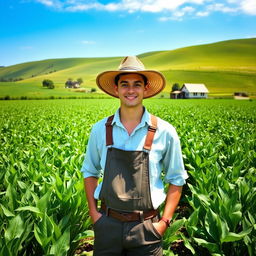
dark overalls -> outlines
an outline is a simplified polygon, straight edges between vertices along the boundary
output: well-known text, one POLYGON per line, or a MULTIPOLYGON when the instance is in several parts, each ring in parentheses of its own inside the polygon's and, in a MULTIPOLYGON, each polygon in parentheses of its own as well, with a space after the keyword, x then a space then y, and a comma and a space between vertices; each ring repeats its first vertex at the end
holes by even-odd
MULTIPOLYGON (((159 218, 157 211, 153 209, 150 192, 149 177, 149 151, 153 142, 154 135, 157 127, 157 120, 155 116, 151 116, 151 120, 152 126, 149 126, 145 142, 143 151, 126 151, 111 147, 108 148, 102 188, 100 194, 102 216, 94 225, 95 236, 94 251, 94 256, 121 256, 125 255, 134 256, 162 255, 161 236, 153 226, 152 222, 157 222, 159 218)), ((114 115, 108 118, 106 125, 106 145, 109 146, 113 145, 112 128, 113 130, 112 122, 114 115)))

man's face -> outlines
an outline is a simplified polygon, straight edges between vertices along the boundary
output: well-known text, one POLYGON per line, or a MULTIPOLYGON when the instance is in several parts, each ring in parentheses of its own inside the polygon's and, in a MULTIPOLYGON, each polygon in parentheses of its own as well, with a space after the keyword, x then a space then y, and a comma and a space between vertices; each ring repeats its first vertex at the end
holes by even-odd
POLYGON ((122 107, 123 106, 130 107, 134 107, 142 104, 142 101, 147 92, 148 86, 149 85, 145 85, 143 77, 141 75, 134 73, 129 73, 131 74, 127 74, 121 75, 117 86, 115 86, 115 90, 116 94, 120 99, 122 107))

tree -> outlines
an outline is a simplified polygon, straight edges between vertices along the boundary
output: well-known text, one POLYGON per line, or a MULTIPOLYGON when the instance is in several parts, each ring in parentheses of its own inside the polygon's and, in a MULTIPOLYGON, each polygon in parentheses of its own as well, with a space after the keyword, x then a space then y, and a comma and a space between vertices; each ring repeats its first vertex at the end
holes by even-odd
POLYGON ((44 79, 42 83, 43 87, 46 87, 50 89, 54 89, 55 85, 54 87, 54 82, 52 80, 46 79, 45 80, 44 79))
POLYGON ((68 78, 68 79, 65 83, 65 88, 72 88, 73 86, 73 78, 68 78))
POLYGON ((180 86, 179 83, 174 83, 172 87, 172 92, 175 91, 176 91, 180 90, 180 86))
POLYGON ((48 87, 48 89, 54 89, 55 88, 54 83, 51 83, 48 87))
POLYGON ((82 78, 78 78, 77 81, 80 86, 83 82, 83 79, 82 78))

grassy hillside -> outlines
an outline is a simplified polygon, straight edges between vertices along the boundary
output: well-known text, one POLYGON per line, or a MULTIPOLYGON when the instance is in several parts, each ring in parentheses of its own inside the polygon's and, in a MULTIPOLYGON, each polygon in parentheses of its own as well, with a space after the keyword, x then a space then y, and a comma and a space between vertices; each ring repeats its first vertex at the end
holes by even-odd
MULTIPOLYGON (((169 51, 160 51, 144 53, 139 56, 148 69, 156 69, 162 71, 165 75, 167 79, 166 94, 170 91, 173 83, 177 82, 181 84, 186 83, 205 83, 211 93, 227 94, 231 94, 235 91, 246 91, 250 93, 256 93, 256 38, 252 39, 246 39, 232 40, 203 45, 187 47, 169 51)), ((79 93, 64 88, 65 81, 69 78, 75 79, 82 77, 84 81, 83 87, 90 88, 96 88, 95 78, 98 73, 107 70, 116 69, 119 64, 122 57, 112 57, 108 58, 73 58, 45 60, 14 65, 8 67, 0 68, 0 79, 11 80, 23 78, 23 80, 15 82, 0 82, 0 97, 7 95, 14 97, 26 96, 33 97, 62 96, 77 96, 79 93), (42 88, 42 81, 45 79, 50 79, 54 81, 56 89, 52 90, 42 88)))
POLYGON ((148 65, 154 68, 158 68, 162 70, 182 69, 205 70, 222 70, 251 71, 256 72, 256 38, 251 39, 247 39, 233 40, 226 41, 210 44, 187 47, 174 50, 170 51, 154 52, 150 55, 146 54, 147 55, 142 54, 141 56, 148 65))

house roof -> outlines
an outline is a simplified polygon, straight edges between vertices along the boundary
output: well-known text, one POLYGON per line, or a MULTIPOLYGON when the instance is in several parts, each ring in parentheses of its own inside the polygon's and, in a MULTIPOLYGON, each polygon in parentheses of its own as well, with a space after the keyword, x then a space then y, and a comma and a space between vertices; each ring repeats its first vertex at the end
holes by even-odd
POLYGON ((182 88, 185 87, 186 87, 187 90, 192 93, 209 93, 209 92, 205 85, 203 84, 198 84, 184 83, 182 88))
POLYGON ((177 90, 175 91, 170 92, 173 94, 180 94, 182 92, 177 90))

